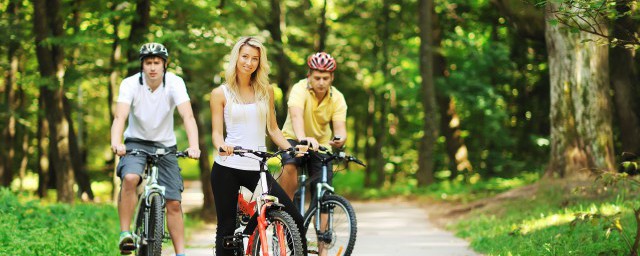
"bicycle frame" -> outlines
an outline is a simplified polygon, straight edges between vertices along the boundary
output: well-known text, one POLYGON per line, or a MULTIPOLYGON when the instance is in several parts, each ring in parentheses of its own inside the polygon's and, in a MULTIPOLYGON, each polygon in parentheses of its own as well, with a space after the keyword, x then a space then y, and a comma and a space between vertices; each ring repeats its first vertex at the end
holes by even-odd
MULTIPOLYGON (((145 232, 149 230, 149 213, 148 208, 152 207, 151 206, 151 202, 149 200, 151 194, 155 193, 159 194, 162 201, 162 207, 164 208, 166 203, 165 196, 165 187, 158 184, 157 180, 158 178, 158 174, 157 159, 148 160, 147 166, 143 175, 144 191, 139 195, 134 216, 134 226, 133 230, 137 229, 137 224, 135 220, 137 220, 140 213, 140 207, 145 207, 144 214, 144 224, 143 222, 145 232)), ((141 242, 146 244, 146 241, 141 241, 142 237, 138 236, 134 231, 133 235, 136 247, 137 249, 141 242)), ((166 223, 163 223, 163 231, 166 227, 166 223)))
MULTIPOLYGON (((267 182, 266 170, 265 166, 268 158, 275 156, 277 154, 271 154, 264 152, 260 153, 260 152, 245 151, 233 152, 241 155, 245 153, 251 153, 259 157, 260 167, 260 176, 259 181, 261 190, 261 194, 258 199, 252 202, 247 202, 240 191, 238 195, 238 208, 245 214, 252 217, 256 214, 258 233, 263 254, 265 256, 269 256, 266 230, 268 223, 266 217, 266 212, 271 206, 284 207, 275 196, 269 194, 269 189, 267 182)), ((253 245, 255 238, 253 233, 243 243, 244 247, 242 252, 246 255, 252 254, 253 245)), ((278 239, 280 248, 284 248, 288 245, 285 244, 286 240, 281 238, 282 239, 278 239)), ((282 227, 278 226, 276 232, 279 234, 283 234, 282 227)), ((242 229, 247 228, 241 226, 242 229)))
MULTIPOLYGON (((326 191, 334 192, 335 188, 328 184, 328 163, 332 161, 338 157, 344 157, 344 153, 340 152, 337 156, 333 155, 328 157, 324 157, 316 153, 315 156, 321 160, 322 164, 321 174, 322 176, 320 181, 316 185, 316 193, 315 197, 317 206, 320 207, 320 200, 326 191)), ((298 205, 301 215, 304 216, 306 212, 305 206, 306 184, 307 180, 308 168, 304 167, 302 173, 299 177, 298 190, 300 193, 300 204, 298 205)), ((327 151, 324 147, 320 149, 327 151)), ((312 157, 311 153, 308 157, 312 157)))
MULTIPOLYGON (((159 195, 160 201, 160 207, 162 209, 162 232, 161 239, 165 238, 164 232, 166 229, 166 214, 164 210, 166 206, 165 192, 166 188, 158 183, 158 172, 159 170, 157 164, 160 158, 170 154, 174 154, 174 152, 167 152, 162 148, 158 148, 154 154, 141 149, 128 150, 127 153, 133 155, 142 154, 146 156, 146 166, 143 175, 141 185, 138 186, 138 201, 136 205, 134 217, 133 236, 136 251, 141 249, 141 245, 148 245, 150 225, 150 209, 153 209, 151 199, 154 194, 159 195), (140 214, 144 214, 142 219, 142 223, 138 223, 138 219, 140 218, 140 214), (138 234, 137 230, 142 227, 144 232, 138 234), (142 192, 139 191, 140 187, 144 188, 142 192)), ((185 157, 188 155, 184 152, 175 152, 177 157, 185 157)))
MULTIPOLYGON (((332 255, 344 255, 350 255, 354 246, 357 229, 355 213, 352 207, 346 199, 334 193, 335 189, 329 183, 329 172, 332 171, 329 167, 330 162, 334 160, 342 160, 351 161, 363 166, 366 166, 361 161, 352 156, 348 156, 342 151, 334 153, 329 152, 326 148, 319 146, 319 153, 312 154, 308 157, 314 157, 321 162, 321 177, 315 185, 316 191, 311 195, 312 201, 309 208, 305 208, 304 200, 306 187, 307 184, 315 180, 307 180, 307 176, 309 171, 309 165, 303 166, 298 187, 299 194, 299 198, 297 202, 300 212, 304 215, 305 227, 304 234, 308 239, 317 239, 314 249, 309 248, 309 252, 321 254, 327 250, 332 250, 332 255), (335 214, 342 216, 347 216, 347 227, 346 231, 348 235, 337 235, 336 231, 344 233, 345 226, 344 222, 340 221, 343 217, 336 217, 335 214), (315 233, 315 238, 310 236, 315 233), (338 240, 346 242, 339 242, 335 244, 338 240)), ((317 178, 311 177, 308 179, 315 179, 317 178)))

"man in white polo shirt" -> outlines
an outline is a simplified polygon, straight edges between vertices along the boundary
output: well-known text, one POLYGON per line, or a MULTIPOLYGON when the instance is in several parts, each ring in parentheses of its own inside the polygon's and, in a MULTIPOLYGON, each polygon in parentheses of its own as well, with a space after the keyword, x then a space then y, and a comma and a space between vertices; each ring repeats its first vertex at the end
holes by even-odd
MULTIPOLYGON (((141 63, 141 72, 126 78, 121 82, 114 119, 111 130, 111 150, 121 158, 117 168, 117 175, 121 178, 122 182, 118 206, 121 231, 119 245, 122 254, 130 254, 135 248, 130 228, 131 221, 137 201, 136 188, 141 181, 141 177, 146 161, 146 156, 139 155, 135 156, 126 155, 126 149, 143 149, 150 152, 155 152, 159 148, 176 151, 176 137, 174 133, 174 125, 173 114, 176 107, 183 120, 189 143, 188 154, 190 158, 197 159, 200 155, 198 140, 198 132, 184 81, 181 77, 167 71, 168 50, 160 43, 147 43, 141 47, 139 55, 141 63), (128 118, 128 125, 126 130, 123 129, 128 118), (124 143, 121 139, 124 131, 124 143)), ((176 255, 184 255, 184 229, 181 206, 181 193, 184 189, 182 177, 175 155, 167 155, 159 160, 158 183, 166 188, 165 192, 168 228, 174 245, 176 255)))

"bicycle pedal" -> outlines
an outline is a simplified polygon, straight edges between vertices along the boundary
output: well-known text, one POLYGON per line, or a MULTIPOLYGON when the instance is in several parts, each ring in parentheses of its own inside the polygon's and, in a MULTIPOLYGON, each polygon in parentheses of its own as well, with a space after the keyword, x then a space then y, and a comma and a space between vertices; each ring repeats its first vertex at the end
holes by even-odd
POLYGON ((121 254, 126 255, 128 255, 132 250, 133 252, 136 248, 135 244, 133 243, 125 243, 120 246, 121 254), (124 252, 129 252, 129 253, 124 254, 126 253, 124 252))
POLYGON ((121 255, 129 255, 133 252, 131 251, 121 251, 123 250, 120 251, 121 255))
POLYGON ((232 236, 227 236, 223 237, 223 248, 228 249, 238 249, 243 248, 242 236, 234 235, 230 235, 232 236))
POLYGON ((315 250, 308 250, 308 254, 319 254, 319 252, 315 250))

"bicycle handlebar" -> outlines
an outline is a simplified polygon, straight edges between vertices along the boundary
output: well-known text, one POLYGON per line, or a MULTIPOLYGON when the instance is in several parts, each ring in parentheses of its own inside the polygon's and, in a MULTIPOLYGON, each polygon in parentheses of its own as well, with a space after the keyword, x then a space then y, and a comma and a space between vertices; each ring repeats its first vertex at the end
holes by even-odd
POLYGON ((327 159, 333 160, 334 159, 345 160, 349 162, 353 162, 366 168, 366 164, 365 164, 360 160, 354 156, 348 155, 341 151, 333 153, 330 152, 327 148, 323 146, 319 146, 318 151, 318 152, 328 154, 331 156, 327 159))
POLYGON ((177 158, 178 157, 181 158, 185 158, 189 156, 187 151, 177 151, 179 152, 174 151, 158 152, 152 153, 143 149, 130 149, 125 151, 127 154, 134 155, 143 154, 147 156, 159 158, 170 154, 175 154, 177 158))
MULTIPOLYGON (((287 153, 293 156, 293 155, 302 154, 309 154, 306 152, 301 152, 292 147, 289 148, 284 150, 279 150, 275 152, 271 152, 256 150, 242 148, 241 146, 235 146, 233 151, 232 153, 240 156, 244 156, 244 154, 249 153, 250 153, 261 158, 265 161, 268 157, 269 158, 275 157, 283 153, 287 153)), ((217 149, 221 152, 227 152, 222 148, 217 149)))

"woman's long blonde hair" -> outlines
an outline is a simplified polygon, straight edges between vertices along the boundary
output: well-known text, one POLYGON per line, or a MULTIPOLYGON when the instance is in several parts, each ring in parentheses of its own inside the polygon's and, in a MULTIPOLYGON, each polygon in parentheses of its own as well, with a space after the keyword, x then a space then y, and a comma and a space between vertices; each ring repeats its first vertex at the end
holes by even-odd
POLYGON ((232 103, 229 107, 234 103, 237 104, 246 104, 240 96, 236 68, 239 56, 240 49, 245 45, 256 48, 259 52, 259 63, 257 69, 251 75, 250 84, 254 89, 256 105, 261 118, 267 118, 264 120, 269 120, 268 116, 270 112, 268 111, 269 99, 269 88, 270 84, 268 78, 270 71, 270 67, 268 63, 266 49, 262 43, 256 37, 241 37, 232 49, 228 66, 226 67, 225 74, 226 83, 229 90, 229 99, 227 99, 227 104, 232 103))

